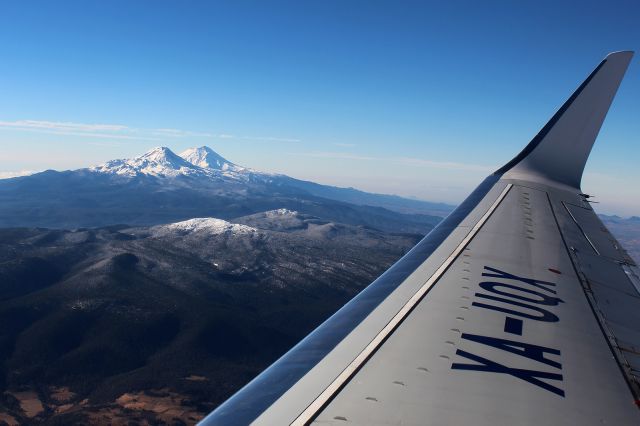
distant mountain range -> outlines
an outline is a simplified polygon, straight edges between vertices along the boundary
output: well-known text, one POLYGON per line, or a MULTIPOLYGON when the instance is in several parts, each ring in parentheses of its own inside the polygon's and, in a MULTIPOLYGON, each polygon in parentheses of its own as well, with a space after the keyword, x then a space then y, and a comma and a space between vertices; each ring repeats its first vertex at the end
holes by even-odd
POLYGON ((614 215, 605 215, 602 214, 598 215, 604 224, 621 244, 632 258, 640 265, 640 217, 632 216, 628 218, 624 218, 614 215))
POLYGON ((232 163, 207 147, 191 148, 178 155, 165 147, 159 147, 135 158, 109 161, 101 165, 70 171, 46 171, 32 175, 0 180, 0 227, 31 226, 62 228, 95 227, 117 224, 148 225, 178 221, 196 217, 213 217, 228 219, 273 209, 284 208, 347 224, 364 225, 391 232, 426 233, 454 207, 444 204, 408 199, 391 195, 372 194, 350 188, 339 188, 296 179, 284 175, 261 172, 232 163))

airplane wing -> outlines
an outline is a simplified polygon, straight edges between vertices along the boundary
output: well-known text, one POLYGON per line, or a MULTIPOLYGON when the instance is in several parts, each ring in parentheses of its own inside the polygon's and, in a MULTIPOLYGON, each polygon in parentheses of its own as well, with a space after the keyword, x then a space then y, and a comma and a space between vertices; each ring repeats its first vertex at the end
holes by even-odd
POLYGON ((519 155, 488 178, 453 212, 405 256, 290 351, 202 421, 202 425, 256 424, 261 425, 351 424, 370 425, 640 425, 640 273, 637 266, 603 226, 580 189, 581 176, 590 151, 633 53, 618 52, 608 54, 519 155))

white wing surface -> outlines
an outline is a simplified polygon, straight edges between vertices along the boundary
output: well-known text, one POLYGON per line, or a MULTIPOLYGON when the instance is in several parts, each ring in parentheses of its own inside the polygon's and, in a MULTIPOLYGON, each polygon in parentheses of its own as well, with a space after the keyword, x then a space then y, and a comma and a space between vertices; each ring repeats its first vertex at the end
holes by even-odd
POLYGON ((262 425, 348 424, 371 425, 640 425, 638 374, 640 370, 640 274, 637 267, 602 224, 580 189, 581 176, 590 151, 633 53, 615 52, 606 57, 519 155, 483 182, 451 215, 390 269, 268 369, 202 421, 203 425, 257 424, 262 425))

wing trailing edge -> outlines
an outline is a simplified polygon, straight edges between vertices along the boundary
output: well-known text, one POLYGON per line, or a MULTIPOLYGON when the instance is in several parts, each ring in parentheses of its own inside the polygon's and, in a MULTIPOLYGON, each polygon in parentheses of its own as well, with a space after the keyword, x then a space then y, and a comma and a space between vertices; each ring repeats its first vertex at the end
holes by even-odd
POLYGON ((523 150, 496 173, 506 178, 524 179, 565 185, 579 190, 584 168, 590 152, 618 88, 633 55, 632 51, 621 51, 609 54, 594 70, 523 150))

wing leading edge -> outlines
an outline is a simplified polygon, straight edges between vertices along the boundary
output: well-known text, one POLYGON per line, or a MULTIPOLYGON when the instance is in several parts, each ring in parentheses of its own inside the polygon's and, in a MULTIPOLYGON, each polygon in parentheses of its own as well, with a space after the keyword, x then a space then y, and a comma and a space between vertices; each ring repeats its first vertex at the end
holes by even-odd
POLYGON ((581 177, 589 153, 633 53, 619 51, 606 57, 521 153, 501 169, 486 179, 461 205, 395 265, 264 372, 203 420, 202 424, 392 424, 565 424, 639 424, 640 412, 637 407, 640 336, 640 296, 633 279, 640 283, 638 268, 604 228, 579 189, 581 177))

